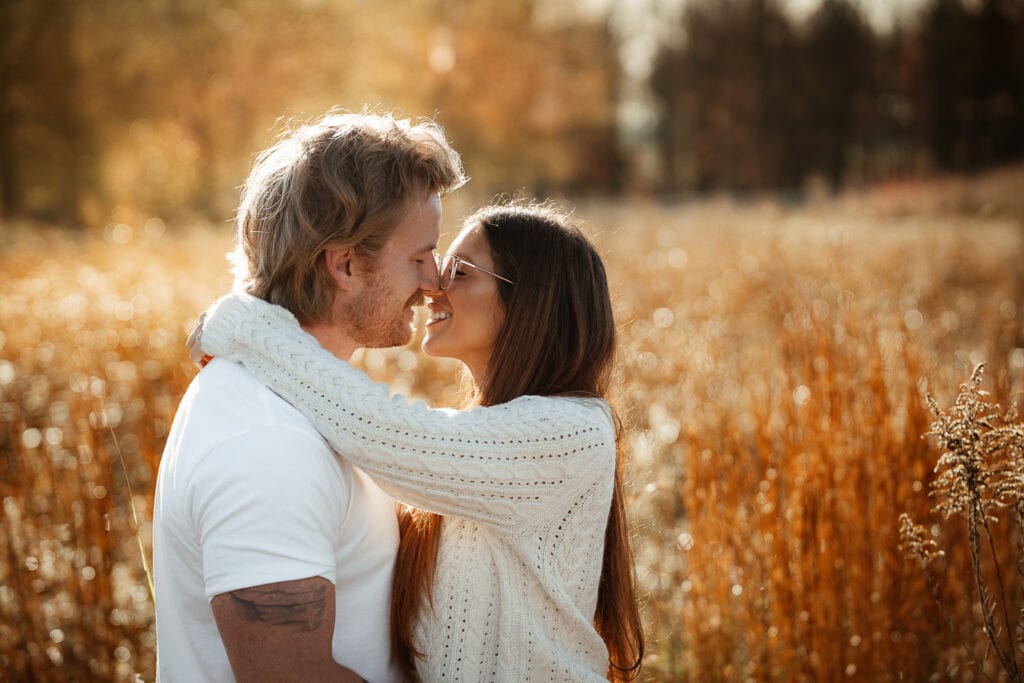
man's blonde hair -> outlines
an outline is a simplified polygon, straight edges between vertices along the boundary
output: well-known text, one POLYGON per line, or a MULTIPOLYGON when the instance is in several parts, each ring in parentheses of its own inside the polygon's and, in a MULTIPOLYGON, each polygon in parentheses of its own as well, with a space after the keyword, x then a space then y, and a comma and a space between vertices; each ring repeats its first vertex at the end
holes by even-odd
POLYGON ((290 310, 303 324, 329 321, 334 287, 322 256, 327 248, 351 246, 371 259, 384 249, 410 199, 454 190, 466 181, 459 156, 449 145, 441 127, 433 121, 408 122, 386 114, 330 114, 313 124, 302 126, 259 155, 243 188, 237 219, 236 244, 231 255, 237 288, 290 310))

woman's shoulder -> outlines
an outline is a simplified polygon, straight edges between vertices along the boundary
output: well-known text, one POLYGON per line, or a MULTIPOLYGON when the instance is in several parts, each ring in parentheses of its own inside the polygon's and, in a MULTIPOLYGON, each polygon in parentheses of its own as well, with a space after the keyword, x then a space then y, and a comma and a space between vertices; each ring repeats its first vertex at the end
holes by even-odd
POLYGON ((595 397, 563 395, 559 396, 524 395, 502 405, 508 410, 521 414, 525 417, 544 423, 555 422, 584 425, 594 428, 614 430, 614 416, 610 405, 603 399, 595 397))
POLYGON ((517 404, 521 405, 542 406, 555 410, 568 410, 572 411, 580 409, 591 410, 599 408, 608 411, 609 407, 607 401, 600 397, 583 395, 566 394, 544 396, 538 395, 522 395, 510 401, 506 405, 517 404))

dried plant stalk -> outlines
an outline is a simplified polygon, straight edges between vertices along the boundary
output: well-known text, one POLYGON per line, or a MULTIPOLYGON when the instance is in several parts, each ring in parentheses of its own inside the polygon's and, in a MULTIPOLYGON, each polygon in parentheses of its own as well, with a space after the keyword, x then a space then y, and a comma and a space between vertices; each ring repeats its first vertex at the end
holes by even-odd
MULTIPOLYGON (((1018 654, 1024 650, 1024 627, 1020 618, 1024 595, 1010 591, 1005 556, 998 546, 1006 536, 994 534, 993 527, 1002 520, 1016 527, 1010 554, 1017 575, 1024 576, 1024 436, 1024 426, 1014 423, 1018 415, 1014 406, 1003 416, 997 415, 998 407, 981 387, 985 364, 978 364, 948 411, 944 413, 930 395, 925 398, 934 419, 927 436, 933 436, 942 452, 935 467, 936 477, 932 483, 930 494, 934 501, 932 511, 946 520, 957 516, 965 521, 974 584, 985 636, 1001 667, 1010 680, 1022 681, 1018 654)), ((906 514, 900 516, 901 549, 907 557, 918 561, 929 578, 929 586, 933 587, 933 575, 929 570, 930 565, 946 551, 906 514)), ((932 595, 941 602, 936 589, 932 595)))

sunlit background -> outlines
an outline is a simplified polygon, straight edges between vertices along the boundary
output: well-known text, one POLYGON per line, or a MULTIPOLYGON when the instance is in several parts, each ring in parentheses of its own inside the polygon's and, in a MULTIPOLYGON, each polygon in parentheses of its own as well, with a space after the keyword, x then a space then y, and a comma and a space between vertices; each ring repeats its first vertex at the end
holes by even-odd
POLYGON ((228 217, 254 153, 268 144, 288 120, 307 119, 332 108, 393 110, 438 119, 463 154, 473 182, 465 193, 481 199, 520 188, 539 194, 691 193, 722 190, 807 192, 808 187, 837 187, 944 170, 976 170, 1024 155, 1020 0, 863 1, 765 0, 510 0, 506 2, 287 0, 271 3, 242 0, 121 1, 8 0, 0 10, 3 66, 0 186, 4 215, 36 217, 92 227, 155 215, 165 220, 228 217))
MULTIPOLYGON (((503 193, 551 197, 572 210, 602 249, 612 282, 621 345, 615 402, 628 424, 630 506, 648 642, 644 681, 982 680, 1002 675, 983 634, 963 525, 932 514, 928 493, 939 452, 929 430, 928 392, 947 407, 976 364, 986 363, 984 386, 1005 408, 1024 385, 1024 0, 567 0, 529 1, 209 0, 5 0, 0 12, 0 681, 129 681, 155 678, 155 633, 146 566, 154 475, 175 408, 194 372, 183 342, 200 311, 231 285, 225 259, 239 187, 257 153, 290 125, 338 107, 436 118, 463 156, 470 183, 446 199, 442 229, 450 239, 465 212, 503 193), (948 552, 927 574, 899 552, 898 516, 909 511, 948 552)), ((425 356, 415 347, 359 353, 355 363, 399 392, 445 406, 459 403, 458 367, 425 356)), ((1017 522, 1002 520, 995 550, 1016 615, 1024 604, 1017 522)))

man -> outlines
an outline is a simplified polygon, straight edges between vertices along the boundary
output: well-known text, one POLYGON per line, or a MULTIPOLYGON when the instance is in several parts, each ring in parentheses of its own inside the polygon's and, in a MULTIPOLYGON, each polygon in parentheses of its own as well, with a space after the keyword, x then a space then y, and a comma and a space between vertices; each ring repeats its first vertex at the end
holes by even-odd
MULTIPOLYGON (((389 600, 398 536, 394 503, 365 474, 334 454, 308 421, 239 365, 215 358, 197 375, 180 404, 159 468, 154 509, 154 547, 159 679, 166 681, 395 680, 401 679, 390 653, 389 600)), ((260 155, 245 185, 237 219, 236 286, 290 310, 308 332, 337 357, 348 360, 357 348, 393 346, 410 341, 413 310, 438 280, 433 254, 439 235, 440 196, 465 182, 458 157, 434 123, 411 125, 386 115, 332 115, 299 130, 260 155)))

